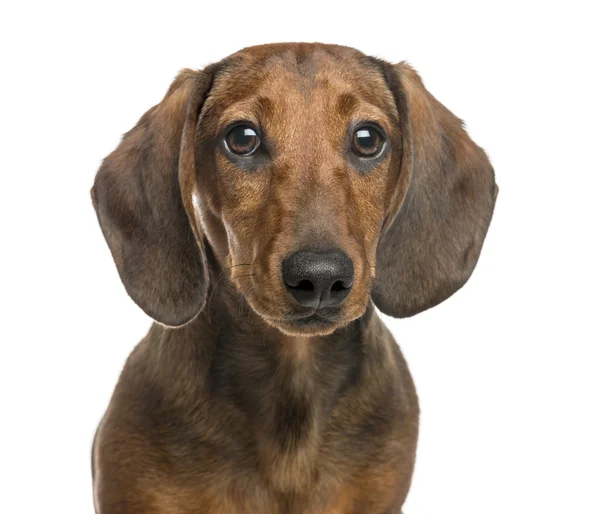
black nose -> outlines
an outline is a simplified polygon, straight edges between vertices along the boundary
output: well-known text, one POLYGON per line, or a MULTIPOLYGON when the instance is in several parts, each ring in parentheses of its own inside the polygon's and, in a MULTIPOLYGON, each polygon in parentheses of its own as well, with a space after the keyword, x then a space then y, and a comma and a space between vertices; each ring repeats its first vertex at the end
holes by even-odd
POLYGON ((340 251, 313 251, 305 250, 296 252, 288 257, 283 262, 283 278, 288 290, 299 304, 306 307, 317 308, 332 307, 341 305, 348 295, 352 287, 354 275, 353 263, 347 255, 340 251))

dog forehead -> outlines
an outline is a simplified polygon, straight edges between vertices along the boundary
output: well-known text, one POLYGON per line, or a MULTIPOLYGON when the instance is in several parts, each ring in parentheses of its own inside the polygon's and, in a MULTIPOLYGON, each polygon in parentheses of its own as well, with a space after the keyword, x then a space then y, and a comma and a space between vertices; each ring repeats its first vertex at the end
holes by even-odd
POLYGON ((275 105, 279 109, 298 109, 317 104, 324 110, 351 108, 359 103, 377 108, 384 113, 395 112, 395 102, 381 71, 373 59, 354 49, 332 45, 296 43, 265 45, 244 49, 224 60, 222 68, 216 77, 206 107, 219 107, 223 110, 236 104, 248 105, 259 101, 262 109, 267 109, 267 104, 275 105))

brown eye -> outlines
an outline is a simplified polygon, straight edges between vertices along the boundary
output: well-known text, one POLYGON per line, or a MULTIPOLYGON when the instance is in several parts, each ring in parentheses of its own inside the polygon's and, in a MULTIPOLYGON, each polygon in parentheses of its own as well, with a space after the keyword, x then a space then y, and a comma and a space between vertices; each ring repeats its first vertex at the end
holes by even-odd
POLYGON ((260 140, 256 130, 249 125, 245 124, 239 124, 229 130, 225 138, 226 144, 228 148, 232 153, 243 156, 248 156, 255 152, 260 144, 260 140))
POLYGON ((385 144, 385 140, 379 130, 373 126, 365 125, 358 128, 354 133, 352 141, 352 148, 355 154, 361 157, 371 158, 379 156, 385 144))

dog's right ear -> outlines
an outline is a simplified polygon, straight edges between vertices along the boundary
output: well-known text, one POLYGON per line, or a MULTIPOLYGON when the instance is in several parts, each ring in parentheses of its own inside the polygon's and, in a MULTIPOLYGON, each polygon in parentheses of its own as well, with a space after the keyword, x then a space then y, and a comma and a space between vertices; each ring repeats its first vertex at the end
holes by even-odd
MULTIPOLYGON (((121 279, 129 295, 150 317, 167 326, 180 326, 192 320, 201 310, 205 302, 208 276, 201 230, 196 218, 184 204, 179 178, 181 166, 194 166, 194 136, 197 119, 204 99, 212 84, 213 67, 201 71, 183 70, 175 79, 163 100, 144 114, 135 127, 125 134, 119 146, 103 162, 96 176, 91 194, 101 228, 111 251, 121 279)), ((185 170, 184 176, 195 176, 193 171, 185 170)))

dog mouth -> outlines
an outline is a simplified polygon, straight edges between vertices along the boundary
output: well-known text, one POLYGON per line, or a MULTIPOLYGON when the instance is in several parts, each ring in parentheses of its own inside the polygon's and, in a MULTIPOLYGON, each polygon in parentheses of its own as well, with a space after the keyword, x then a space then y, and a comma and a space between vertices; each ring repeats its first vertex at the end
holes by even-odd
POLYGON ((290 322, 300 326, 313 327, 315 326, 328 325, 336 322, 336 320, 324 317, 318 314, 319 313, 315 313, 308 316, 298 318, 290 322))
POLYGON ((335 313, 331 312, 325 312, 331 309, 315 310, 311 314, 287 316, 283 318, 273 319, 267 320, 272 324, 284 332, 293 335, 311 335, 324 335, 332 333, 342 324, 339 315, 338 308, 335 313))
POLYGON ((339 306, 331 306, 303 307, 296 305, 287 304, 283 306, 262 295, 260 289, 251 289, 251 294, 243 294, 249 308, 269 325, 290 336, 321 336, 328 335, 345 326, 362 314, 357 305, 345 303, 339 306))

